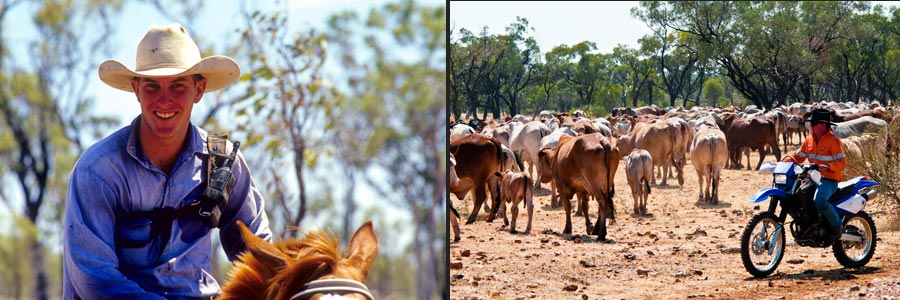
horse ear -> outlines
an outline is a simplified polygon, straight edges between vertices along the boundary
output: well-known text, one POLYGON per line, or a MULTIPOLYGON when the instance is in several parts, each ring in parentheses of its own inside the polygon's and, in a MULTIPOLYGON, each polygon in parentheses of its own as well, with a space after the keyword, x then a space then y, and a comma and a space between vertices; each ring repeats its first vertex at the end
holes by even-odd
POLYGON ((252 255, 252 256, 265 265, 275 270, 282 268, 286 265, 286 259, 284 256, 273 244, 269 243, 253 234, 241 221, 236 221, 240 229, 242 238, 248 250, 252 255))
POLYGON ((373 227, 372 221, 370 220, 365 223, 354 233, 348 246, 349 259, 358 263, 353 265, 359 266, 364 278, 366 278, 376 258, 378 249, 378 242, 373 227))

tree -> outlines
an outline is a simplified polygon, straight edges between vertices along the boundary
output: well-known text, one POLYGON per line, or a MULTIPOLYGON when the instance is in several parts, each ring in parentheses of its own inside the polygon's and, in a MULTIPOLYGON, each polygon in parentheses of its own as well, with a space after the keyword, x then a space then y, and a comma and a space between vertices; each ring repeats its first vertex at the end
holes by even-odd
MULTIPOLYGON (((343 150, 348 152, 363 150, 372 164, 391 176, 378 180, 367 178, 389 204, 403 208, 411 213, 414 236, 412 248, 418 273, 415 279, 416 299, 432 299, 449 291, 446 281, 433 279, 449 277, 445 272, 446 230, 444 218, 446 214, 446 166, 442 163, 446 157, 446 139, 444 117, 446 111, 445 62, 445 7, 424 7, 407 0, 372 10, 364 20, 352 15, 330 22, 331 41, 343 49, 343 68, 352 76, 348 79, 349 89, 341 92, 337 110, 357 112, 368 126, 370 132, 358 148, 343 150), (345 32, 362 32, 362 42, 342 38, 345 32), (360 59, 360 52, 373 59, 360 59)), ((477 71, 485 64, 494 65, 494 62, 482 61, 464 66, 477 71)), ((464 34, 463 43, 482 45, 473 37, 464 34)), ((352 130, 356 128, 342 128, 343 122, 330 123, 341 130, 352 130)), ((474 54, 469 61, 489 58, 474 54)), ((473 93, 475 86, 470 85, 465 93, 473 93)), ((460 73, 458 79, 468 78, 469 74, 460 73)), ((496 49, 489 44, 482 44, 489 49, 496 49)), ((351 144, 337 147, 355 147, 351 144)))
MULTIPOLYGON (((540 50, 533 38, 525 35, 528 30, 533 30, 526 19, 517 17, 517 21, 507 27, 507 34, 498 38, 505 44, 507 55, 503 56, 501 61, 497 61, 499 67, 494 71, 498 78, 499 88, 498 94, 509 109, 509 115, 519 114, 519 104, 522 90, 532 84, 536 78, 535 72, 536 64, 540 58, 540 50)), ((495 111, 494 117, 499 119, 499 111, 495 111)))
POLYGON ((703 85, 703 97, 706 101, 708 105, 716 107, 719 99, 725 95, 725 90, 721 82, 718 78, 708 78, 703 85))
MULTIPOLYGON (((90 109, 93 99, 84 94, 90 74, 95 74, 98 57, 109 52, 108 36, 113 30, 111 18, 120 8, 120 3, 100 1, 87 5, 78 6, 68 1, 45 1, 37 4, 32 21, 39 35, 27 42, 31 48, 30 57, 12 57, 5 40, 0 40, 0 121, 0 132, 10 132, 5 138, 10 146, 0 153, 0 176, 11 171, 17 182, 24 207, 13 207, 11 200, 4 195, 0 198, 12 212, 24 217, 36 227, 41 222, 48 222, 55 225, 62 221, 62 211, 68 172, 84 148, 82 140, 90 130, 104 127, 111 123, 110 118, 97 117, 84 113, 90 109)), ((35 236, 29 238, 30 265, 34 272, 34 299, 47 299, 50 286, 45 260, 44 242, 61 237, 58 231, 35 232, 35 236)), ((7 14, 22 1, 4 1, 0 6, 0 24, 7 14)))
POLYGON ((563 61, 567 63, 568 67, 558 69, 559 76, 569 83, 579 97, 579 105, 588 106, 592 104, 595 93, 600 82, 604 65, 609 57, 593 53, 597 48, 595 43, 588 41, 584 41, 571 47, 564 45, 557 46, 551 52, 553 56, 558 57, 563 61))
MULTIPOLYGON (((458 41, 451 41, 450 47, 451 59, 451 86, 458 89, 453 94, 458 97, 465 96, 465 111, 468 117, 477 119, 477 108, 488 106, 479 102, 479 97, 487 91, 486 83, 494 70, 498 66, 497 62, 502 60, 507 50, 502 44, 494 42, 495 37, 488 35, 486 26, 478 37, 465 28, 459 30, 460 37, 458 41)), ((452 107, 457 107, 457 98, 453 98, 450 103, 452 107)), ((454 111, 454 116, 458 121, 461 115, 454 111)))
MULTIPOLYGON (((631 90, 632 107, 638 107, 638 97, 639 93, 644 87, 648 86, 655 76, 656 70, 653 66, 652 61, 648 59, 642 59, 638 50, 620 46, 613 49, 613 54, 619 64, 624 66, 629 69, 628 83, 625 87, 623 93, 626 94, 631 90)), ((622 106, 628 106, 623 98, 622 106)))

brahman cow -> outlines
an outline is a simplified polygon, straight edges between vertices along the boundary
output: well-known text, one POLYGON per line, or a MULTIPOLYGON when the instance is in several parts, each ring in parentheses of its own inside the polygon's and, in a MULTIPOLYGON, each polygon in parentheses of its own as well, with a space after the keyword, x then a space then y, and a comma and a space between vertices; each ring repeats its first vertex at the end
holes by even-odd
MULTIPOLYGON (((528 175, 535 174, 533 170, 538 163, 538 153, 541 148, 541 139, 545 136, 549 135, 551 131, 548 126, 543 123, 537 121, 533 121, 520 126, 511 128, 510 144, 509 148, 515 152, 519 153, 519 157, 524 161, 529 162, 528 171, 528 175)), ((540 188, 540 166, 537 166, 537 177, 535 181, 535 188, 540 188)))
MULTIPOLYGON (((766 146, 769 146, 774 152, 775 160, 781 160, 781 152, 775 130, 775 126, 773 122, 764 117, 751 118, 747 119, 741 118, 736 115, 729 114, 723 117, 725 125, 721 128, 725 134, 729 151, 729 163, 736 169, 741 168, 740 157, 743 148, 750 148, 759 152, 759 162, 755 169, 759 169, 766 156, 766 146)), ((751 170, 749 154, 748 151, 747 158, 748 162, 747 169, 751 170)))
MULTIPOLYGON (((606 137, 598 133, 582 135, 574 138, 563 138, 555 150, 555 161, 553 165, 554 180, 559 191, 566 215, 566 222, 563 232, 565 234, 571 234, 572 230, 571 219, 571 199, 576 194, 582 199, 587 199, 587 196, 592 196, 598 201, 598 212, 596 224, 592 228, 588 212, 583 214, 587 232, 597 236, 599 240, 606 240, 606 218, 609 217, 614 225, 614 209, 613 205, 614 187, 613 181, 620 157, 618 153, 606 137)), ((580 206, 587 212, 587 201, 583 201, 580 206)))
POLYGON ((492 210, 485 220, 489 222, 493 220, 499 206, 497 179, 493 174, 504 169, 503 163, 505 159, 500 142, 496 139, 479 134, 472 134, 456 139, 450 139, 450 151, 456 158, 456 173, 461 182, 455 187, 451 186, 450 192, 455 194, 459 199, 463 199, 469 190, 474 189, 475 198, 474 207, 466 223, 470 224, 474 222, 479 211, 486 199, 486 186, 490 189, 491 197, 493 201, 492 210))
POLYGON ((477 132, 470 126, 465 124, 459 123, 456 124, 450 128, 450 140, 462 137, 472 133, 473 133, 477 132))
POLYGON ((794 115, 787 115, 786 120, 786 135, 788 139, 786 143, 793 143, 793 137, 795 133, 798 137, 798 141, 797 144, 801 143, 805 138, 807 131, 806 127, 804 125, 802 118, 794 115))
MULTIPOLYGON (((634 147, 646 150, 650 153, 653 158, 654 166, 659 168, 659 174, 662 178, 661 186, 667 185, 667 171, 672 161, 672 157, 677 155, 677 137, 679 129, 667 122, 657 122, 649 124, 637 124, 634 129, 634 147)), ((676 163, 675 167, 677 174, 679 185, 683 185, 683 165, 676 163)), ((655 178, 651 178, 651 182, 655 184, 655 178)))
POLYGON ((834 123, 837 124, 832 127, 834 135, 839 138, 845 138, 856 135, 860 135, 868 131, 873 132, 881 128, 886 127, 888 123, 881 119, 870 116, 864 116, 852 120, 834 123))
MULTIPOLYGON (((503 124, 503 125, 491 128, 487 127, 483 129, 482 134, 486 135, 486 136, 495 138, 499 140, 502 145, 509 146, 510 132, 510 128, 509 124, 503 124)), ((517 122, 516 124, 521 124, 517 122)))
POLYGON ((504 224, 510 226, 510 233, 516 234, 516 222, 518 215, 518 204, 524 199, 524 204, 527 209, 528 218, 528 222, 525 233, 530 233, 532 227, 533 207, 533 192, 531 180, 524 172, 515 172, 508 170, 504 173, 496 172, 495 174, 499 179, 499 183, 501 199, 500 213, 504 219, 504 224), (512 222, 510 222, 505 213, 507 203, 511 203, 512 222))
POLYGON ((779 109, 775 109, 767 112, 764 114, 768 119, 772 121, 775 126, 776 138, 781 136, 781 141, 783 144, 783 151, 786 152, 788 151, 787 146, 787 138, 786 134, 787 128, 787 116, 784 112, 779 109))
POLYGON ((726 136, 721 130, 705 126, 701 126, 695 135, 692 147, 691 157, 692 163, 697 173, 700 193, 699 191, 698 201, 704 201, 713 204, 718 204, 718 189, 722 170, 726 165, 728 158, 728 149, 726 136), (710 193, 710 184, 713 190, 710 193))
POLYGON ((585 118, 587 117, 586 113, 582 110, 577 110, 571 115, 575 118, 585 118))
POLYGON ((625 170, 627 177, 627 181, 631 189, 634 203, 634 214, 643 215, 647 213, 646 202, 651 191, 648 179, 653 177, 653 159, 648 151, 641 149, 634 149, 629 155, 625 157, 626 165, 625 170))

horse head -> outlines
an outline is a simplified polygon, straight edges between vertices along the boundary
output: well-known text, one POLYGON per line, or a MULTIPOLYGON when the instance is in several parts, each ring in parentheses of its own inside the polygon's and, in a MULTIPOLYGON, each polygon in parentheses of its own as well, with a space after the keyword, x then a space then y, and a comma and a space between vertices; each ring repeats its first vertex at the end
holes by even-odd
POLYGON ((363 299, 374 300, 364 283, 377 255, 378 241, 374 232, 372 222, 368 221, 355 232, 347 248, 347 256, 340 254, 338 239, 320 230, 312 232, 299 239, 281 241, 271 244, 254 235, 243 223, 237 222, 248 251, 241 254, 230 274, 230 281, 222 288, 222 294, 218 299, 313 300, 336 299, 363 299))

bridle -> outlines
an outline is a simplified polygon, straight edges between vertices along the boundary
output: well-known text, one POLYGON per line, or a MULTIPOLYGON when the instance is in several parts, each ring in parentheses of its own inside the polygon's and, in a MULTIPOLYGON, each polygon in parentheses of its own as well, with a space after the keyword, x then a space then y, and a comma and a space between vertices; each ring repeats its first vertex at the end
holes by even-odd
POLYGON ((358 281, 346 279, 323 279, 321 280, 315 280, 305 284, 303 290, 302 290, 291 297, 290 300, 295 300, 304 299, 313 295, 321 293, 332 294, 358 293, 364 296, 369 300, 375 300, 373 296, 369 291, 366 285, 358 281))

